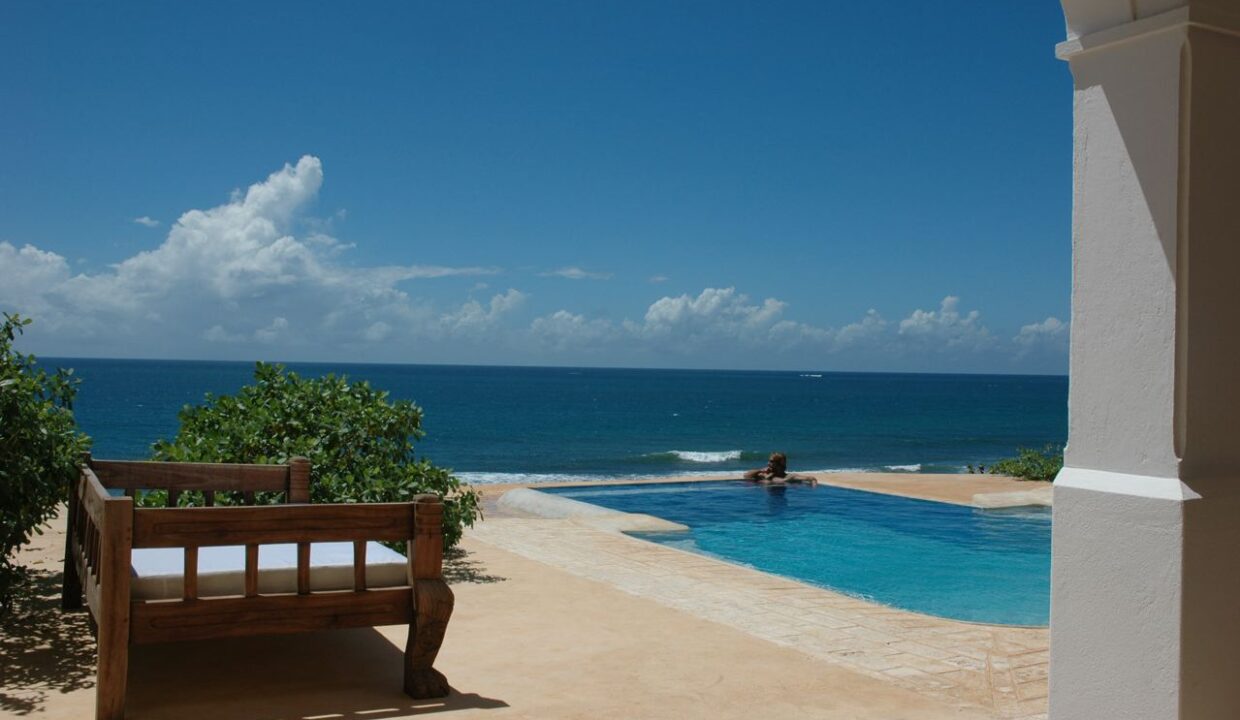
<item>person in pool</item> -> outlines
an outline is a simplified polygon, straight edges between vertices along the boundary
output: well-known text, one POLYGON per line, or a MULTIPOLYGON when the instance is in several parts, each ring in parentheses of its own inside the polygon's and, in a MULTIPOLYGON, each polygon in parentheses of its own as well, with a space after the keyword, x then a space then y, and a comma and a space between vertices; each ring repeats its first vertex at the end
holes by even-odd
POLYGON ((765 468, 751 470, 744 473, 744 479, 754 481, 762 484, 777 485, 792 483, 799 483, 815 486, 819 483, 814 476, 787 474, 787 456, 781 452, 775 452, 770 455, 765 468))

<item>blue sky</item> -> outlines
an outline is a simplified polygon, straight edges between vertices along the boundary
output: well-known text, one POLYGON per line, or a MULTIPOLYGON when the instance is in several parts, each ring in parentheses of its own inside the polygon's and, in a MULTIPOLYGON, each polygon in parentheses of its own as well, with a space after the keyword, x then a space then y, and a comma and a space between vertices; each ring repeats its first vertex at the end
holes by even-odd
POLYGON ((339 4, 317 3, 5 3, 0 12, 0 307, 36 318, 22 345, 41 354, 81 356, 904 371, 1065 372, 1070 283, 1071 81, 1052 49, 1064 32, 1057 2, 867 3, 517 2, 339 4))

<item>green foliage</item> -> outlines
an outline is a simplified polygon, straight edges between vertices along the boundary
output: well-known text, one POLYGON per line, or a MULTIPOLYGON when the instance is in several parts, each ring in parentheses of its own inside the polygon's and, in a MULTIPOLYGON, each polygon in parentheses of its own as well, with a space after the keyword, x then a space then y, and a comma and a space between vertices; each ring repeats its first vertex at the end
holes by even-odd
POLYGON ((7 608, 24 573, 22 568, 14 563, 14 553, 54 515, 57 504, 65 499, 69 480, 75 475, 80 455, 89 448, 89 438, 77 432, 71 408, 78 382, 69 370, 57 370, 53 375, 37 368, 35 356, 20 354, 13 349, 14 340, 31 321, 4 312, 0 327, 0 608, 7 608))
POLYGON ((1028 448, 1018 448, 1018 457, 1000 460, 991 466, 990 472, 1026 480, 1043 481, 1052 481, 1063 466, 1064 459, 1062 449, 1053 445, 1047 445, 1041 451, 1028 448))
MULTIPOLYGON (((452 547, 479 515, 479 495, 446 470, 414 456, 413 443, 423 437, 421 408, 406 400, 389 402, 387 393, 333 374, 314 379, 303 378, 279 365, 257 363, 253 383, 234 396, 207 396, 204 406, 185 406, 179 414, 181 429, 173 441, 160 440, 153 446, 155 460, 190 462, 283 463, 298 455, 311 460, 311 501, 353 503, 406 501, 420 493, 435 493, 445 499, 445 543, 452 547)), ((158 505, 160 497, 146 496, 139 502, 158 505)), ((260 497, 258 502, 273 502, 279 496, 260 497)))

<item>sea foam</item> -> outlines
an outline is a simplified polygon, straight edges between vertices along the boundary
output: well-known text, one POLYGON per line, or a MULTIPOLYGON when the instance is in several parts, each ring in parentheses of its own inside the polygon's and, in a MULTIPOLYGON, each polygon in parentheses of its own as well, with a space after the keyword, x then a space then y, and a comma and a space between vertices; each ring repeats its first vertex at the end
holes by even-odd
POLYGON ((598 474, 522 473, 494 472, 457 472, 453 474, 464 483, 476 485, 507 484, 534 484, 614 481, 620 479, 626 479, 627 476, 604 475, 598 474))
POLYGON ((705 451, 690 451, 672 450, 666 453, 683 461, 699 463, 715 463, 741 459, 742 455, 742 450, 733 450, 713 452, 705 451))
POLYGON ((637 473, 606 475, 602 474, 540 473, 476 472, 455 472, 454 475, 465 484, 474 485, 515 484, 525 485, 579 483, 609 483, 638 480, 648 480, 663 477, 717 477, 724 471, 696 470, 678 470, 673 473, 654 474, 646 473, 637 473))

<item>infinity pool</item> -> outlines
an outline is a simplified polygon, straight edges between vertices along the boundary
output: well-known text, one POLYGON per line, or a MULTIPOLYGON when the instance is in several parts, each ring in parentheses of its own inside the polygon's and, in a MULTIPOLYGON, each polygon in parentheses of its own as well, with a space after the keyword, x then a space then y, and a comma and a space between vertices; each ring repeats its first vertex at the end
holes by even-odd
POLYGON ((1049 622, 1050 508, 987 510, 825 486, 772 488, 739 481, 547 489, 551 493, 622 511, 650 514, 689 526, 689 533, 633 533, 638 537, 658 543, 724 559, 902 609, 965 621, 1015 625, 1045 625, 1049 622))

